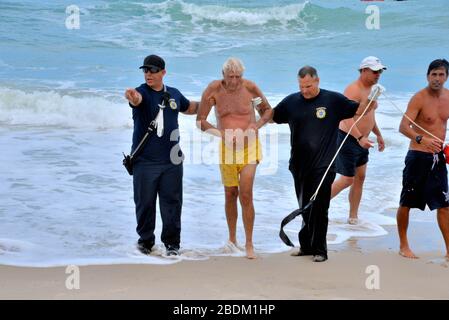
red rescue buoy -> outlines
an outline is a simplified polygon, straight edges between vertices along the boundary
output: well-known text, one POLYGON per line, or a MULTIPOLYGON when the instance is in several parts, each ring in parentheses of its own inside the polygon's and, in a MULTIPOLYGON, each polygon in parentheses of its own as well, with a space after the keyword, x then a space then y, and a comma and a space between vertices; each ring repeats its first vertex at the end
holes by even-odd
POLYGON ((446 163, 449 164, 449 145, 445 145, 444 149, 443 150, 446 160, 446 163))

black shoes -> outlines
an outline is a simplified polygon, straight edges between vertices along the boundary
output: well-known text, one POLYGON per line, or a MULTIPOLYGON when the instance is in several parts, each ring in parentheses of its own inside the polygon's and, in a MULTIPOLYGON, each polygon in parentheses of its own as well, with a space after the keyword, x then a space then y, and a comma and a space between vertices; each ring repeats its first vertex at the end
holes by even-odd
MULTIPOLYGON (((151 252, 154 245, 154 243, 150 241, 139 239, 137 243, 137 248, 142 254, 149 255, 151 252)), ((166 246, 166 256, 178 256, 180 255, 179 250, 179 246, 167 245, 166 246)))
POLYGON ((137 243, 137 247, 140 252, 146 255, 150 254, 153 246, 154 246, 154 243, 152 242, 141 239, 139 239, 137 243))
POLYGON ((166 248, 166 255, 169 256, 178 256, 180 255, 179 250, 179 248, 171 245, 167 245, 166 248))
POLYGON ((327 260, 328 259, 327 256, 319 254, 314 254, 308 251, 303 251, 300 247, 299 251, 293 252, 292 251, 291 256, 313 256, 312 261, 315 262, 323 262, 327 260))
POLYGON ((326 256, 320 255, 314 255, 313 258, 313 262, 323 262, 327 260, 328 258, 326 256))
POLYGON ((314 255, 311 253, 303 251, 300 247, 299 251, 291 253, 291 256, 305 256, 314 255))

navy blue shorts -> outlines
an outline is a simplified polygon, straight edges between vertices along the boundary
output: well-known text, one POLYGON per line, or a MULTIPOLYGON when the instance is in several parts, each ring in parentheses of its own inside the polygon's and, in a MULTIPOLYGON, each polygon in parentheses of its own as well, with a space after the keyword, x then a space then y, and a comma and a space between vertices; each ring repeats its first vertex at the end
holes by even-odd
POLYGON ((405 159, 405 167, 403 171, 403 187, 400 200, 400 205, 404 207, 417 208, 424 210, 426 205, 432 210, 447 207, 449 206, 448 198, 447 194, 448 190, 448 184, 446 162, 442 151, 435 156, 431 153, 409 150, 405 159))
MULTIPOLYGON (((354 177, 355 175, 356 168, 365 165, 368 161, 369 150, 361 147, 356 138, 351 135, 349 135, 338 155, 336 159, 336 171, 340 174, 344 176, 350 177, 354 177)), ((337 144, 339 147, 347 133, 339 129, 337 141, 337 144)))

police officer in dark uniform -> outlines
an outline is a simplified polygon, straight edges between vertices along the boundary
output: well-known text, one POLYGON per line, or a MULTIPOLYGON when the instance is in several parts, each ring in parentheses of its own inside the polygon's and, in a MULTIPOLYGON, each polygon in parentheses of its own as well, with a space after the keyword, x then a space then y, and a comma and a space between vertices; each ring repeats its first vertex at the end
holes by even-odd
POLYGON ((190 101, 176 88, 165 86, 163 79, 166 73, 164 60, 155 54, 145 57, 143 65, 139 68, 144 72, 145 83, 134 89, 127 89, 125 95, 132 109, 134 124, 132 150, 136 149, 144 136, 151 121, 155 120, 157 127, 151 134, 133 161, 133 178, 134 198, 136 209, 137 226, 136 230, 139 236, 138 247, 142 253, 149 254, 155 242, 156 197, 159 196, 159 205, 163 224, 161 238, 165 246, 167 255, 179 255, 181 226, 183 156, 179 146, 178 112, 186 114, 197 114, 198 102, 190 101))
MULTIPOLYGON (((291 131, 291 155, 289 169, 293 175, 296 194, 300 208, 304 208, 309 203, 310 199, 315 192, 325 172, 337 150, 337 139, 339 122, 344 119, 351 118, 357 114, 361 115, 368 104, 368 99, 360 103, 350 100, 340 93, 330 91, 319 88, 319 79, 316 69, 308 65, 299 70, 298 77, 300 92, 294 93, 286 97, 274 108, 273 119, 275 123, 288 123, 291 131)), ((333 167, 328 173, 312 206, 302 213, 303 223, 298 235, 300 246, 299 252, 293 255, 304 256, 313 254, 313 261, 320 262, 327 260, 327 244, 326 239, 328 224, 328 210, 330 202, 331 188, 332 183, 335 178, 335 170, 333 167)), ((378 98, 371 95, 370 98, 378 98)))

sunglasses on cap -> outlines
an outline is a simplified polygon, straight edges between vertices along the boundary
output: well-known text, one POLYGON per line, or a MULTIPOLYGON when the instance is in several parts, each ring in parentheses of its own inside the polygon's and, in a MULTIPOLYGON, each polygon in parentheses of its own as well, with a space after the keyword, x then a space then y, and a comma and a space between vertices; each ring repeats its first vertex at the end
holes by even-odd
POLYGON ((147 73, 149 72, 153 74, 160 72, 162 69, 158 67, 154 66, 149 66, 151 67, 143 67, 142 69, 143 73, 147 73))

